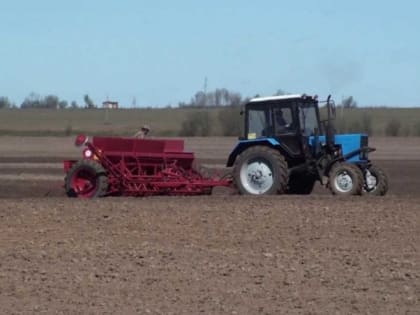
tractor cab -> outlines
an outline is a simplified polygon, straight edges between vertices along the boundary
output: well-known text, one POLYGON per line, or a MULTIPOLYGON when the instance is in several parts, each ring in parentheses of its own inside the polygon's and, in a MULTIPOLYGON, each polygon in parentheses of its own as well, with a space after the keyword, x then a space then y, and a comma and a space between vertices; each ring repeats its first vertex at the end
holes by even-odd
POLYGON ((318 102, 316 98, 309 97, 298 95, 292 95, 288 96, 281 96, 252 99, 245 107, 245 131, 247 139, 255 139, 261 137, 278 137, 304 134, 308 136, 315 134, 317 130, 320 130, 321 126, 319 117, 318 102))
POLYGON ((320 134, 324 133, 324 129, 327 129, 327 122, 323 126, 321 123, 317 97, 313 97, 304 95, 286 95, 284 96, 278 96, 252 99, 249 103, 245 105, 245 135, 244 140, 254 140, 268 138, 276 141, 279 143, 289 165, 293 165, 301 163, 306 156, 314 153, 307 151, 313 149, 308 146, 310 137, 315 137, 320 134))

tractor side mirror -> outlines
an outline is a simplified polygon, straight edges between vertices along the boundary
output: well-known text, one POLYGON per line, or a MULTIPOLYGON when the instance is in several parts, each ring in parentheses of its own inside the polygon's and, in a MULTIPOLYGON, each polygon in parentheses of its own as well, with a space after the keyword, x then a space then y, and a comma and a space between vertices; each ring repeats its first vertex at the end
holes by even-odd
POLYGON ((327 108, 328 116, 328 120, 332 118, 333 119, 335 119, 336 115, 336 109, 334 101, 331 99, 331 95, 328 95, 327 102, 327 108))

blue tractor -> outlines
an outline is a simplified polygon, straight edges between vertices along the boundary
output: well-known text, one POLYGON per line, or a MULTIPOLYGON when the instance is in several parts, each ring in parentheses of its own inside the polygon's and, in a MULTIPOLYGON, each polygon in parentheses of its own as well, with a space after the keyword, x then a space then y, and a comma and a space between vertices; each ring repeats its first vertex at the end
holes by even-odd
POLYGON ((336 134, 333 124, 335 117, 335 106, 329 95, 326 102, 320 102, 316 98, 304 94, 254 98, 247 103, 243 112, 245 119, 244 133, 228 158, 227 167, 233 167, 233 181, 240 194, 260 195, 265 194, 310 194, 317 181, 329 188, 334 195, 359 195, 363 194, 380 195, 385 195, 388 189, 388 178, 382 169, 372 164, 368 157, 369 153, 376 150, 368 146, 368 134, 336 134), (320 120, 320 107, 321 103, 326 103, 322 111, 327 118, 320 120))

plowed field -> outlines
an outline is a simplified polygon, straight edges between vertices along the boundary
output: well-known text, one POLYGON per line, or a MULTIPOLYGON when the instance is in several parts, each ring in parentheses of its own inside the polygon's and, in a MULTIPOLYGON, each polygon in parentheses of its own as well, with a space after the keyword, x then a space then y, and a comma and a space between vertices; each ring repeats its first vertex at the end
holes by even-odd
MULTIPOLYGON (((79 156, 80 152, 71 147, 71 139, 2 137, 0 146, 0 314, 312 314, 419 314, 420 305, 420 141, 416 139, 373 139, 371 144, 379 149, 372 157, 390 176, 390 191, 386 197, 366 197, 336 198, 319 186, 311 196, 279 196, 257 197, 231 195, 229 190, 218 189, 213 196, 193 197, 111 198, 95 200, 78 200, 66 198, 61 188, 63 176, 59 160, 79 156)), ((227 138, 187 139, 187 148, 196 151, 199 160, 209 167, 220 168, 235 140, 227 138)))

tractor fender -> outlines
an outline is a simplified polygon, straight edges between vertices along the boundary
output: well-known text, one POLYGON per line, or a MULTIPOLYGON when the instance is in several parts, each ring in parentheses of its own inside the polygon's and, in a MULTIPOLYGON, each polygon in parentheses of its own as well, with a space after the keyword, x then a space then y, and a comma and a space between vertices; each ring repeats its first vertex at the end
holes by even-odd
POLYGON ((361 153, 366 155, 372 152, 376 151, 376 148, 368 147, 369 146, 365 146, 359 149, 360 150, 355 150, 344 155, 345 160, 351 159, 353 157, 360 154, 361 153))
POLYGON ((280 142, 276 139, 272 138, 259 138, 261 139, 241 140, 240 140, 230 154, 228 158, 228 160, 226 166, 229 167, 233 166, 238 155, 240 154, 247 149, 252 146, 259 145, 263 145, 271 147, 276 147, 280 146, 280 142))
MULTIPOLYGON (((338 161, 347 161, 356 156, 362 153, 365 154, 367 154, 376 151, 376 148, 366 146, 359 149, 354 150, 340 157, 333 160, 332 162, 334 163, 338 161)), ((366 160, 362 160, 361 162, 368 162, 367 158, 366 160)))
POLYGON ((349 161, 351 158, 362 153, 368 153, 376 151, 376 149, 374 148, 366 146, 348 153, 346 155, 342 156, 341 156, 330 161, 326 169, 325 168, 325 173, 328 174, 332 168, 336 163, 343 162, 348 162, 356 165, 360 168, 362 169, 366 167, 371 165, 371 164, 370 160, 364 160, 355 162, 353 161, 349 161))

